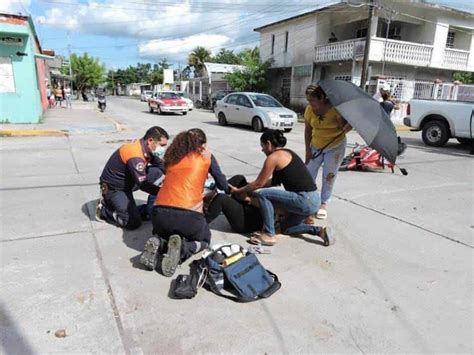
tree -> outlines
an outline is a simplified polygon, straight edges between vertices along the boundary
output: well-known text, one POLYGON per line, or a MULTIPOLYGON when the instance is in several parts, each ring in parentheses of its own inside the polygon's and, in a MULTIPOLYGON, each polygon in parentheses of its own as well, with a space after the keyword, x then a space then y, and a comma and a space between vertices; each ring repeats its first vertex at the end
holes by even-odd
POLYGON ((254 49, 247 49, 238 54, 242 59, 242 63, 245 67, 232 73, 226 74, 225 78, 233 89, 240 91, 264 92, 267 87, 267 72, 271 65, 271 61, 261 62, 259 54, 259 50, 256 46, 254 49))
POLYGON ((78 91, 79 92, 91 88, 96 88, 101 84, 105 82, 106 78, 105 76, 106 72, 105 66, 100 63, 98 59, 91 57, 86 53, 81 56, 74 54, 71 55, 71 62, 73 74, 73 79, 78 91))
POLYGON ((222 48, 217 55, 212 58, 212 62, 214 63, 231 64, 241 64, 242 62, 241 58, 238 55, 234 54, 234 50, 227 50, 224 48, 222 48))
POLYGON ((465 84, 469 84, 474 83, 474 78, 473 73, 467 72, 455 72, 453 75, 453 80, 455 81, 459 81, 465 84))
POLYGON ((194 72, 195 76, 202 76, 204 68, 204 63, 210 61, 211 59, 211 51, 201 46, 196 46, 191 52, 188 57, 188 65, 194 68, 194 72))

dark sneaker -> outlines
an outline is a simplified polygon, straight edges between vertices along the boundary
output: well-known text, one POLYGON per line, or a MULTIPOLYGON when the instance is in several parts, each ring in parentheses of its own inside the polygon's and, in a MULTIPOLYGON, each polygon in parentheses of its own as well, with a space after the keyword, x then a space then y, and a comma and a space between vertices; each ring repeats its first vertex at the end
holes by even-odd
POLYGON ((101 222, 105 222, 105 219, 102 214, 103 205, 102 200, 99 200, 99 201, 96 207, 95 213, 95 217, 96 221, 101 222))
POLYGON ((139 262, 145 267, 150 270, 154 270, 156 268, 160 246, 160 241, 157 237, 149 238, 145 245, 143 253, 140 257, 139 262))
POLYGON ((323 241, 323 245, 327 247, 328 246, 333 245, 335 242, 335 240, 331 232, 328 227, 321 227, 321 230, 319 236, 323 241))
POLYGON ((164 254, 161 262, 161 266, 162 272, 164 276, 169 277, 173 276, 180 261, 181 251, 181 247, 182 243, 180 235, 171 235, 168 241, 168 250, 166 254, 164 254))

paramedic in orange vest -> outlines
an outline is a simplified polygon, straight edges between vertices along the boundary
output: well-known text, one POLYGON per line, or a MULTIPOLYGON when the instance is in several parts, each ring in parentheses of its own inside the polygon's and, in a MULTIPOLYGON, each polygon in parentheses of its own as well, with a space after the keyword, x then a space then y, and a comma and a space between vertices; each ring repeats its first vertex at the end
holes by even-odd
POLYGON ((156 195, 160 189, 154 183, 157 178, 164 173, 164 165, 160 155, 164 150, 168 142, 169 135, 162 127, 154 126, 147 130, 143 138, 131 143, 123 145, 113 153, 106 164, 100 177, 100 182, 102 194, 102 198, 97 207, 96 212, 97 218, 120 227, 132 230, 138 228, 142 221, 140 212, 136 205, 132 192, 139 189, 152 195, 156 195))
POLYGON ((140 263, 150 269, 156 269, 158 255, 162 255, 161 264, 161 270, 164 275, 169 277, 173 275, 178 264, 207 247, 210 243, 211 235, 210 229, 203 212, 203 189, 209 173, 213 176, 218 189, 228 192, 229 186, 215 159, 208 150, 206 134, 200 129, 195 128, 178 134, 166 151, 164 158, 166 176, 156 199, 152 214, 153 232, 159 236, 150 238, 145 245, 145 249, 140 259, 140 263))

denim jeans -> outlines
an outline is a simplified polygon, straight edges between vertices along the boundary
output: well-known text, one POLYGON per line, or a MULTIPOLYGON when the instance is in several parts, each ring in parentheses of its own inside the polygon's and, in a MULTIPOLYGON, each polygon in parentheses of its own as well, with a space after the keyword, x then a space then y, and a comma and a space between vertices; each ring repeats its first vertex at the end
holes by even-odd
POLYGON ((319 234, 321 228, 303 223, 306 217, 317 212, 320 205, 320 199, 318 191, 306 192, 293 192, 275 188, 265 188, 257 191, 257 196, 260 204, 260 208, 263 220, 263 225, 264 231, 273 236, 275 235, 274 204, 286 212, 286 217, 281 223, 281 229, 283 234, 303 234, 303 233, 315 235, 319 234))
MULTIPOLYGON (((345 154, 345 150, 347 142, 345 138, 339 145, 331 148, 327 148, 316 158, 311 160, 307 165, 308 170, 315 181, 316 179, 321 165, 323 165, 323 173, 321 193, 321 204, 327 204, 330 200, 337 173, 345 154)), ((321 149, 311 147, 313 156, 320 153, 321 149)))

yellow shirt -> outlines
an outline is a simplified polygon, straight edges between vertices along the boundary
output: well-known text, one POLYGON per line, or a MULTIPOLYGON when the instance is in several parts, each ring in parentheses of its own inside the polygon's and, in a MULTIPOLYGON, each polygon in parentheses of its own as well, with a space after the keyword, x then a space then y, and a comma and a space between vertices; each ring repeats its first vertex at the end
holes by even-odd
POLYGON ((304 116, 305 122, 309 123, 312 128, 311 143, 313 147, 321 149, 334 139, 335 139, 328 147, 329 148, 334 147, 341 143, 345 138, 345 134, 341 134, 344 126, 346 122, 333 107, 325 115, 321 116, 315 115, 311 107, 308 105, 305 110, 304 116), (334 138, 340 136, 336 139, 334 138))

